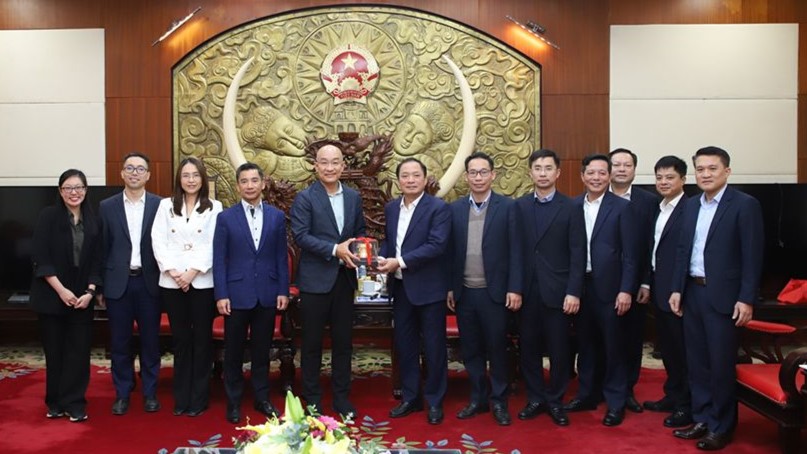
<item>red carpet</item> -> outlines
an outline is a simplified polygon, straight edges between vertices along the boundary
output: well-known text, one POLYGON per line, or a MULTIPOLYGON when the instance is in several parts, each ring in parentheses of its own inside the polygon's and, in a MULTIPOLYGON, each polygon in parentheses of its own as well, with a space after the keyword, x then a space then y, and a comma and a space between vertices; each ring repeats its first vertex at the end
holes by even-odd
MULTIPOLYGON (((211 408, 202 416, 195 418, 172 416, 170 368, 162 371, 159 395, 163 408, 158 414, 143 413, 140 396, 133 394, 129 415, 115 417, 109 411, 115 395, 107 370, 93 366, 88 408, 89 420, 82 424, 69 423, 66 419, 51 420, 45 419, 44 392, 44 370, 32 370, 18 364, 0 364, 0 452, 29 453, 141 453, 172 452, 179 446, 231 447, 235 428, 224 420, 225 404, 221 383, 214 381, 211 408)), ((587 453, 696 453, 694 443, 676 439, 661 425, 664 415, 646 412, 638 415, 629 413, 624 424, 616 428, 607 428, 601 425, 603 406, 598 411, 571 414, 572 425, 566 428, 555 427, 546 415, 527 422, 516 420, 515 415, 524 403, 524 392, 518 392, 511 400, 512 426, 503 428, 494 424, 488 413, 462 423, 453 416, 467 400, 467 385, 462 375, 452 376, 445 405, 446 419, 440 427, 426 424, 425 413, 416 413, 400 420, 390 420, 386 412, 397 403, 390 394, 391 384, 388 376, 357 377, 354 381, 353 400, 361 414, 359 422, 374 436, 382 436, 390 442, 400 439, 415 446, 435 445, 460 449, 466 453, 522 453, 553 452, 582 454, 587 453)), ((778 453, 776 425, 741 405, 739 429, 727 453, 778 453)), ((643 368, 642 380, 636 390, 639 401, 658 398, 664 373, 643 368)), ((251 395, 246 395, 243 408, 254 423, 264 419, 251 408, 251 395)), ((273 404, 280 406, 284 400, 279 393, 272 393, 273 404)))

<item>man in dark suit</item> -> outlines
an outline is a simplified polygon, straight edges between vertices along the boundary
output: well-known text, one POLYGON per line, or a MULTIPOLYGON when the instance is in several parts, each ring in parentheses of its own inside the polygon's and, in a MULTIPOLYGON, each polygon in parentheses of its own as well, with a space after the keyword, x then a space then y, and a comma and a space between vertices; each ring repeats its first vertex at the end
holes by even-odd
POLYGON ((125 156, 121 174, 125 187, 123 193, 103 200, 100 205, 99 212, 102 224, 103 250, 103 297, 106 304, 110 330, 110 344, 113 382, 117 395, 112 408, 113 415, 123 415, 128 411, 130 393, 136 384, 131 345, 134 321, 138 324, 140 350, 140 364, 145 412, 156 412, 161 408, 156 396, 160 364, 159 331, 161 313, 159 299, 159 270, 153 254, 151 230, 161 198, 144 190, 150 176, 148 156, 134 151, 125 156))
POLYGON ((655 164, 656 188, 663 199, 656 211, 651 248, 651 271, 644 277, 643 284, 650 289, 652 304, 655 314, 658 344, 667 376, 664 386, 664 397, 657 401, 644 402, 644 408, 653 411, 671 412, 663 421, 664 427, 683 427, 691 424, 690 395, 688 383, 682 319, 671 312, 669 303, 673 271, 675 265, 677 246, 680 235, 682 215, 687 199, 683 189, 686 180, 687 164, 676 156, 664 156, 655 164))
POLYGON ((520 346, 522 371, 528 396, 527 404, 517 416, 522 420, 531 419, 547 411, 555 424, 566 427, 570 421, 561 404, 572 374, 568 366, 571 362, 570 333, 572 318, 579 310, 586 264, 586 234, 583 213, 579 206, 566 196, 557 191, 556 184, 561 172, 559 158, 554 151, 545 149, 533 152, 529 159, 529 172, 534 184, 534 191, 516 200, 519 218, 518 224, 524 229, 523 238, 525 254, 525 300, 521 313, 520 346), (542 358, 545 351, 551 362, 549 385, 545 384, 542 358))
MULTIPOLYGON (((640 277, 649 274, 650 254, 649 246, 652 235, 652 226, 654 214, 658 207, 658 197, 654 194, 633 186, 638 159, 635 153, 625 148, 618 148, 608 154, 612 167, 610 191, 616 195, 629 201, 633 219, 635 223, 637 272, 640 277)), ((640 414, 644 409, 635 398, 633 389, 639 379, 642 361, 647 308, 650 297, 649 289, 645 286, 640 287, 637 279, 637 288, 633 293, 635 302, 625 316, 627 325, 625 336, 625 354, 628 379, 628 397, 626 401, 626 409, 640 414)))
POLYGON ((451 215, 449 207, 441 200, 425 193, 427 182, 427 170, 424 164, 415 158, 406 158, 395 168, 402 196, 388 203, 385 208, 385 239, 381 247, 381 255, 387 258, 379 261, 379 272, 388 273, 388 287, 393 298, 394 342, 399 361, 402 387, 402 402, 390 411, 390 417, 399 418, 421 409, 424 396, 428 404, 427 422, 439 425, 443 419, 442 402, 447 388, 446 311, 445 299, 449 289, 448 269, 445 254, 451 229, 451 215), (422 339, 427 375, 421 392, 420 359, 422 339))
POLYGON ((291 209, 291 226, 295 240, 301 251, 297 282, 301 292, 299 309, 302 325, 301 365, 303 389, 302 394, 307 403, 320 409, 322 392, 320 385, 323 334, 327 323, 331 332, 333 408, 338 414, 356 417, 356 409, 348 399, 351 379, 352 333, 354 294, 358 286, 354 260, 359 259, 349 251, 349 245, 356 238, 365 235, 365 223, 360 196, 358 192, 341 184, 339 180, 344 169, 342 151, 334 145, 325 145, 318 150, 315 159, 315 168, 318 180, 296 197, 291 209))
POLYGON ((624 351, 625 314, 629 311, 637 282, 635 250, 636 240, 635 223, 631 216, 630 203, 608 191, 611 166, 608 157, 604 155, 590 155, 582 160, 582 179, 587 191, 574 201, 583 211, 586 228, 588 247, 584 296, 576 323, 576 330, 579 342, 578 373, 580 387, 576 398, 571 400, 565 407, 568 411, 594 410, 602 394, 608 407, 603 420, 605 426, 616 426, 623 422, 627 395, 627 376, 624 351))
POLYGON ((471 385, 471 398, 469 404, 456 414, 458 419, 467 419, 492 407, 494 420, 500 425, 511 425, 511 418, 508 410, 507 327, 511 311, 517 311, 521 306, 522 278, 521 247, 518 239, 515 206, 513 201, 492 191, 491 187, 496 175, 493 169, 493 159, 485 153, 475 152, 465 159, 466 179, 471 192, 468 198, 461 197, 451 205, 452 229, 450 248, 451 290, 447 298, 448 309, 456 312, 463 360, 471 385), (490 363, 490 385, 486 376, 486 362, 490 363))
POLYGON ((248 162, 236 169, 236 179, 241 201, 218 215, 214 236, 213 256, 214 296, 219 313, 225 316, 224 356, 223 373, 227 401, 226 420, 235 424, 241 420, 240 406, 244 382, 242 371, 243 354, 248 333, 250 340, 251 378, 254 394, 254 408, 267 416, 280 415, 268 398, 269 387, 268 372, 276 309, 283 310, 288 306, 289 281, 285 221, 283 212, 261 201, 265 185, 263 172, 256 164, 248 162))
POLYGON ((670 299, 671 310, 683 319, 694 426, 673 431, 677 438, 698 439, 697 448, 703 450, 720 450, 729 443, 737 423, 736 379, 735 366, 739 341, 739 327, 746 325, 752 318, 761 277, 764 243, 761 206, 756 199, 726 185, 731 172, 729 154, 719 147, 706 147, 698 150, 693 158, 697 185, 703 192, 699 197, 690 199, 684 210, 670 299))

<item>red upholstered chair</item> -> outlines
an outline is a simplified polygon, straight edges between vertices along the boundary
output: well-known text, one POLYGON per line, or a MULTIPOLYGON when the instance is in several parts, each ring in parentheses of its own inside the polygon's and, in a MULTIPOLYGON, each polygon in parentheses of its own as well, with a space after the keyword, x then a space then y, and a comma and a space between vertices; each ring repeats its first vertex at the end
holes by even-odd
MULTIPOLYGON (((805 371, 800 369, 800 365, 807 364, 807 348, 800 348, 792 351, 779 363, 747 364, 736 365, 737 381, 737 395, 740 402, 777 423, 779 427, 779 443, 783 453, 793 453, 800 452, 801 430, 805 424, 805 407, 807 403, 807 387, 805 387, 805 371)), ((752 321, 745 328, 750 331, 779 337, 793 333, 795 328, 785 324, 756 321, 752 321)), ((777 342, 770 358, 781 359, 781 349, 777 342)), ((759 356, 747 351, 750 358, 759 356)))

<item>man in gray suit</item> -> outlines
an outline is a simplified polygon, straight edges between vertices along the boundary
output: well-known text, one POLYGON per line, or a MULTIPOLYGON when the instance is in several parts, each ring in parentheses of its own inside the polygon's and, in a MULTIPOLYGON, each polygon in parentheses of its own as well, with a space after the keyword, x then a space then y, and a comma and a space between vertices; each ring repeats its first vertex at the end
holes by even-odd
POLYGON ((334 145, 325 145, 316 152, 315 167, 318 180, 297 195, 291 209, 291 226, 294 238, 301 251, 297 282, 301 292, 300 313, 302 325, 301 365, 303 389, 302 394, 307 403, 321 409, 322 392, 319 381, 322 358, 322 341, 326 324, 330 326, 332 351, 332 374, 333 408, 338 414, 354 417, 358 414, 348 398, 351 380, 352 332, 354 294, 357 287, 357 279, 353 260, 359 259, 349 251, 350 242, 365 234, 365 224, 360 196, 358 192, 341 184, 340 179, 345 166, 341 150, 334 145))

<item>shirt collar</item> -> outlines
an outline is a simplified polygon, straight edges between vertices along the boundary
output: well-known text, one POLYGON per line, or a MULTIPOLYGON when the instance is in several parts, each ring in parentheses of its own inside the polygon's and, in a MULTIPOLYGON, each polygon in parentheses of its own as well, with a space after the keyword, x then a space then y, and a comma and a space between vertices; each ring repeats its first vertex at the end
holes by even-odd
POLYGON ((627 200, 631 200, 632 194, 632 185, 629 186, 626 192, 622 194, 618 194, 614 193, 613 188, 613 186, 609 185, 609 191, 613 193, 619 197, 627 200))
POLYGON ((326 190, 326 194, 330 197, 332 197, 341 196, 343 193, 343 187, 340 180, 340 182, 338 182, 338 187, 336 192, 332 194, 327 192, 327 188, 326 190))
MULTIPOLYGON (((492 191, 493 190, 489 190, 486 196, 483 201, 479 204, 478 205, 480 209, 488 204, 489 201, 491 197, 492 191)), ((475 206, 477 205, 474 199, 472 194, 469 194, 469 202, 470 204, 475 206)))
POLYGON ((684 193, 683 191, 673 199, 672 199, 668 204, 664 198, 660 203, 659 206, 662 211, 668 206, 672 207, 672 209, 676 209, 675 208, 683 197, 684 193))
POLYGON ((599 205, 602 201, 604 199, 605 193, 604 193, 596 199, 592 200, 589 200, 587 192, 584 197, 584 202, 587 204, 592 205, 596 204, 599 205))
MULTIPOLYGON (((423 193, 410 204, 410 208, 407 208, 410 210, 414 210, 418 204, 425 194, 425 190, 423 193)), ((404 200, 405 200, 403 196, 401 196, 400 207, 402 209, 407 209, 404 200)))
POLYGON ((547 203, 552 201, 557 191, 553 190, 550 194, 545 197, 542 198, 542 197, 538 195, 538 193, 534 191, 534 198, 537 202, 542 203, 547 203))
POLYGON ((128 198, 125 191, 122 192, 123 195, 124 203, 129 203, 133 204, 143 202, 141 203, 145 204, 146 196, 146 192, 144 191, 142 195, 139 199, 135 200, 132 200, 128 198))
POLYGON ((728 185, 727 184, 723 186, 723 187, 716 195, 711 201, 707 202, 706 199, 705 193, 702 193, 700 197, 700 202, 703 207, 703 205, 712 204, 719 204, 723 196, 728 185))
POLYGON ((250 208, 254 208, 258 210, 260 212, 262 212, 262 208, 263 204, 260 202, 255 206, 251 205, 243 199, 241 199, 241 203, 246 213, 250 208))

